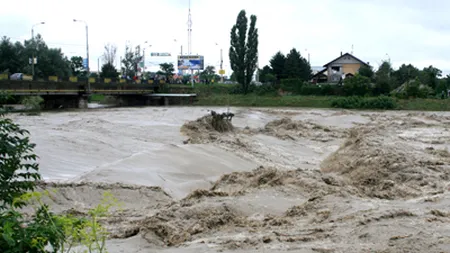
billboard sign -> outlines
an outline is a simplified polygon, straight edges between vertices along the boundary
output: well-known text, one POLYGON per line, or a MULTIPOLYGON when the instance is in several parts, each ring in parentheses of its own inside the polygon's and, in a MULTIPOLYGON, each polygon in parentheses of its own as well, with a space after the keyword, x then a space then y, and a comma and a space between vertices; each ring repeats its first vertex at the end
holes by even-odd
POLYGON ((162 53, 155 52, 151 52, 150 55, 152 57, 156 57, 160 56, 161 57, 167 57, 171 56, 171 53, 161 52, 162 53))
POLYGON ((185 70, 203 70, 204 68, 204 58, 203 56, 195 55, 179 55, 178 58, 178 69, 185 70))

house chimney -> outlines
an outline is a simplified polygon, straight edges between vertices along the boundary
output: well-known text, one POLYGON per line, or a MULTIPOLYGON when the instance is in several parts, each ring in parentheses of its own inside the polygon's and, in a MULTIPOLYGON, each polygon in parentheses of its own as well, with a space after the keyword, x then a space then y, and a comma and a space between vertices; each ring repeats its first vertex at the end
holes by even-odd
POLYGON ((342 56, 342 50, 340 53, 340 56, 342 56))

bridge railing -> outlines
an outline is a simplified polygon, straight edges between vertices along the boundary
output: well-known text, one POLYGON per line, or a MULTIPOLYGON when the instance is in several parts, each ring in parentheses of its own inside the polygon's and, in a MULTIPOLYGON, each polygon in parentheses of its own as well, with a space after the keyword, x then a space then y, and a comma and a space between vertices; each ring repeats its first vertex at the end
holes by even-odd
MULTIPOLYGON (((89 77, 89 82, 92 83, 116 84, 147 84, 154 85, 165 84, 164 80, 151 79, 145 80, 134 80, 119 78, 109 78, 89 77)), ((88 79, 87 77, 78 77, 74 76, 68 77, 49 76, 42 78, 38 78, 32 82, 60 82, 87 83, 88 79)), ((0 81, 10 80, 11 81, 32 81, 30 76, 24 75, 23 79, 17 80, 12 80, 10 76, 4 73, 0 73, 0 81)))
MULTIPOLYGON (((82 94, 88 92, 87 78, 81 79, 83 78, 60 78, 55 76, 51 76, 44 79, 34 81, 28 80, 0 80, 0 90, 6 90, 10 92, 20 94, 24 93, 43 94, 82 94)), ((122 79, 90 78, 89 83, 91 93, 108 94, 139 94, 156 92, 164 86, 164 81, 160 80, 128 80, 122 79)))

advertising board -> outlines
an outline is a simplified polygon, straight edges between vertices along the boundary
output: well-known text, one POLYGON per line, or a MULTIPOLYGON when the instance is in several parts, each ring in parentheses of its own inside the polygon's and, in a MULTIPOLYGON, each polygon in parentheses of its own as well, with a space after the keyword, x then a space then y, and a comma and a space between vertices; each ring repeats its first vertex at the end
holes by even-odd
POLYGON ((181 70, 203 70, 204 68, 204 58, 203 56, 195 55, 179 55, 178 58, 178 69, 181 70))

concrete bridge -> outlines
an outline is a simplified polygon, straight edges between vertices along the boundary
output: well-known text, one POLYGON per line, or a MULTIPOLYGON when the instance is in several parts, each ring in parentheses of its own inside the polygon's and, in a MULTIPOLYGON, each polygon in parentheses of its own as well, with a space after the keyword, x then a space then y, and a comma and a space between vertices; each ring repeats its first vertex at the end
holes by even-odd
MULTIPOLYGON (((119 101, 121 105, 127 105, 131 106, 138 105, 167 105, 169 102, 169 97, 177 97, 177 94, 161 95, 153 94, 163 89, 164 81, 154 80, 146 80, 145 82, 135 81, 126 81, 122 79, 111 82, 111 80, 106 80, 102 82, 95 82, 95 79, 89 83, 85 82, 61 81, 36 81, 14 80, 0 80, 0 92, 4 92, 14 96, 41 96, 44 100, 44 107, 48 109, 64 107, 65 108, 87 108, 88 97, 93 94, 98 94, 110 96, 114 96, 119 101)), ((181 93, 179 97, 184 97, 187 95, 181 93)), ((189 94, 190 96, 195 97, 195 94, 189 94)))

